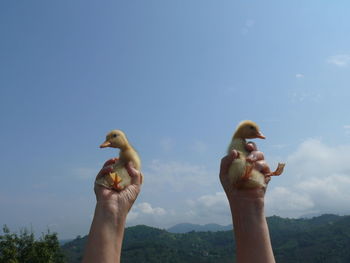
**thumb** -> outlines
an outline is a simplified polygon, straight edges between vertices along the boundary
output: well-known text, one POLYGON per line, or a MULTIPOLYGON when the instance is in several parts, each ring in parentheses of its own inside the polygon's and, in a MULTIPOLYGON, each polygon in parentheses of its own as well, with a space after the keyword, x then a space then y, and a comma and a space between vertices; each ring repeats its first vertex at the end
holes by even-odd
POLYGON ((237 158, 239 158, 239 152, 235 150, 232 150, 228 155, 222 158, 220 166, 220 173, 221 175, 225 175, 227 174, 231 164, 237 158))

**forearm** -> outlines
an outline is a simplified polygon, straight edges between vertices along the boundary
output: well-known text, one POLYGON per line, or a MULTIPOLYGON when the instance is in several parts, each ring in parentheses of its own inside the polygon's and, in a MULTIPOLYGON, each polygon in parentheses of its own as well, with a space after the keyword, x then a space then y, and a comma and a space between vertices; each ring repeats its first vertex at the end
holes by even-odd
POLYGON ((263 197, 255 198, 244 196, 235 196, 233 200, 229 200, 233 219, 234 231, 236 241, 237 263, 248 263, 252 262, 257 263, 271 263, 275 262, 273 253, 267 224, 264 212, 264 201, 263 197))
POLYGON ((102 202, 97 202, 94 216, 88 238, 87 244, 85 249, 83 263, 93 263, 97 262, 104 263, 120 262, 120 256, 126 218, 126 214, 122 213, 118 210, 117 205, 107 201, 102 202))

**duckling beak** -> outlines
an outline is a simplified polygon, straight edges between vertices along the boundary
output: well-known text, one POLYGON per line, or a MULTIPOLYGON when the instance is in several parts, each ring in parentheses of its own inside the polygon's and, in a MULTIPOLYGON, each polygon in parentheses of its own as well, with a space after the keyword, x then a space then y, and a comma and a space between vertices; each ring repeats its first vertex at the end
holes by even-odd
POLYGON ((263 139, 267 139, 266 138, 259 130, 257 133, 257 138, 263 139))
POLYGON ((100 145, 100 148, 104 148, 112 146, 110 145, 112 144, 108 141, 105 141, 104 143, 100 145))

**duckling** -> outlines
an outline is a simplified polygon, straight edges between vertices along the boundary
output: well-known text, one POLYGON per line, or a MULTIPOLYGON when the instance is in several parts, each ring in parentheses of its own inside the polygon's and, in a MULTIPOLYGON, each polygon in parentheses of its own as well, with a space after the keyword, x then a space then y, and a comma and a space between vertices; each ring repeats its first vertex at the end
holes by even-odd
POLYGON ((249 188, 266 187, 265 178, 267 176, 279 175, 282 174, 285 164, 279 163, 276 171, 272 172, 268 169, 268 171, 264 171, 264 174, 254 168, 254 164, 259 159, 258 152, 256 152, 256 148, 255 144, 251 142, 247 144, 246 139, 253 139, 257 138, 264 139, 266 138, 262 133, 256 123, 250 120, 246 120, 241 122, 237 127, 227 151, 229 155, 233 150, 237 150, 237 157, 232 163, 230 167, 228 176, 231 183, 241 187, 242 188, 249 188))
POLYGON ((112 147, 113 148, 119 148, 120 150, 119 157, 116 163, 112 164, 113 172, 108 175, 101 178, 97 179, 95 183, 106 187, 112 189, 119 191, 123 190, 127 186, 131 184, 131 179, 125 167, 126 164, 131 161, 136 170, 141 170, 141 161, 138 154, 135 149, 131 146, 126 137, 125 133, 120 130, 113 130, 107 134, 106 139, 104 143, 100 145, 100 148, 112 147))

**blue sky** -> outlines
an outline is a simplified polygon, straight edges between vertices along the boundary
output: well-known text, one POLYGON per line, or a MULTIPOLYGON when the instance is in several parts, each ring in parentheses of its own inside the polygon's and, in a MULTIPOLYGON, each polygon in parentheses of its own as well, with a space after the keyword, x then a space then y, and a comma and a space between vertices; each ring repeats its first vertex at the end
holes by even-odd
POLYGON ((239 121, 246 119, 256 120, 268 140, 257 142, 272 167, 279 161, 287 162, 286 172, 271 182, 267 197, 267 214, 292 217, 329 212, 349 215, 348 204, 350 200, 346 187, 350 182, 350 167, 348 155, 350 148, 350 121, 348 115, 348 101, 350 97, 350 22, 348 1, 106 1, 33 1, 1 1, 0 6, 0 159, 2 170, 0 174, 0 225, 7 224, 14 230, 31 225, 38 234, 48 227, 65 239, 88 233, 95 203, 92 188, 95 175, 105 160, 118 154, 114 149, 98 149, 108 131, 116 128, 124 130, 142 158, 145 181, 142 192, 128 218, 128 225, 145 224, 164 228, 181 222, 230 224, 230 218, 227 204, 217 178, 219 162, 239 121))

